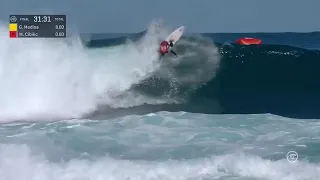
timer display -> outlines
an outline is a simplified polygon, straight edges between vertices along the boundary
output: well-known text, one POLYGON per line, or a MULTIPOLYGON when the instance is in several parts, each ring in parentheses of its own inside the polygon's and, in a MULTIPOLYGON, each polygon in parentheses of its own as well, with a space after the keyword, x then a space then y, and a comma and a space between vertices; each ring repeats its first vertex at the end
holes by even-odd
POLYGON ((51 23, 52 21, 51 20, 51 16, 34 16, 33 18, 33 22, 36 23, 51 23))

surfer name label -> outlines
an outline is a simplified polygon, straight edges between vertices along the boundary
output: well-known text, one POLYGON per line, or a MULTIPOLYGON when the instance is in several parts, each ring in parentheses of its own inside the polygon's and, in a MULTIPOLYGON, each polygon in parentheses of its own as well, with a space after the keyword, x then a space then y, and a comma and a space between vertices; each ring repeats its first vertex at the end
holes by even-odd
POLYGON ((36 30, 40 29, 40 27, 36 25, 19 25, 18 28, 19 26, 19 30, 36 30))
POLYGON ((22 32, 24 33, 20 32, 18 34, 19 37, 38 37, 39 36, 37 32, 22 32))

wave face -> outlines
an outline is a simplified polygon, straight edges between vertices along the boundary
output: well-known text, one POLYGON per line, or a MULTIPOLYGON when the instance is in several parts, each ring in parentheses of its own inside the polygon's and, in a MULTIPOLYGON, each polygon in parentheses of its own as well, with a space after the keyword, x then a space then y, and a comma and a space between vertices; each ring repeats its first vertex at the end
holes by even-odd
MULTIPOLYGON (((234 114, 245 114, 268 113, 276 114, 284 116, 300 118, 319 118, 320 114, 318 110, 320 106, 320 82, 318 78, 320 75, 319 67, 320 51, 314 50, 316 46, 312 40, 311 45, 311 49, 278 44, 278 45, 244 46, 232 44, 228 44, 216 43, 215 45, 218 49, 218 55, 206 53, 211 50, 203 51, 197 51, 193 49, 192 43, 196 46, 206 46, 207 41, 203 41, 198 36, 190 35, 182 40, 175 49, 178 53, 180 57, 176 58, 170 56, 165 59, 160 69, 155 72, 151 77, 145 79, 139 83, 132 86, 131 90, 152 98, 161 98, 165 97, 173 100, 173 102, 159 105, 144 105, 136 107, 121 109, 112 109, 113 115, 117 113, 122 114, 127 112, 134 113, 140 113, 155 112, 163 110, 168 111, 183 111, 213 114, 217 113, 234 114), (211 63, 207 60, 209 55, 219 57, 219 63, 211 63), (197 55, 187 57, 185 55, 195 54, 197 55), (189 41, 189 46, 184 43, 189 41)), ((93 41, 89 46, 93 47, 97 45, 102 46, 102 42, 121 41, 121 38, 116 38, 112 40, 104 40, 93 41)), ((95 117, 110 115, 108 108, 101 108, 100 112, 96 112, 95 117)), ((311 33, 315 38, 308 38, 313 40, 320 37, 319 33, 311 33)), ((205 34, 202 38, 208 36, 212 42, 215 35, 205 34)), ((301 46, 307 46, 305 41, 301 46)), ((208 46, 213 49, 214 46, 208 46)), ((312 36, 307 34, 304 36, 312 36)))

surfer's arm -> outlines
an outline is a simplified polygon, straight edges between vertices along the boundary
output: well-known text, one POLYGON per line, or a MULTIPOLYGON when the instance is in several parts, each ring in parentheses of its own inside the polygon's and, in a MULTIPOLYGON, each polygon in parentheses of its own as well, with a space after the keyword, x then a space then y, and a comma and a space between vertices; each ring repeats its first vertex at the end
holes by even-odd
POLYGON ((172 50, 169 51, 174 54, 176 56, 178 55, 172 50))

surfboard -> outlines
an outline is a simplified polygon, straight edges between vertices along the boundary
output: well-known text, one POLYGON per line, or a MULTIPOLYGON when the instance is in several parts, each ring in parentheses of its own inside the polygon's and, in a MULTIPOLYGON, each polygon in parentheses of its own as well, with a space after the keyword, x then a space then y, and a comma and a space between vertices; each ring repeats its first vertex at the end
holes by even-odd
POLYGON ((185 30, 185 26, 181 26, 179 27, 172 32, 166 39, 166 40, 168 43, 171 39, 174 46, 177 42, 182 36, 185 30))

